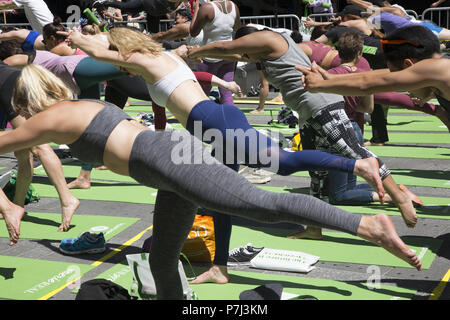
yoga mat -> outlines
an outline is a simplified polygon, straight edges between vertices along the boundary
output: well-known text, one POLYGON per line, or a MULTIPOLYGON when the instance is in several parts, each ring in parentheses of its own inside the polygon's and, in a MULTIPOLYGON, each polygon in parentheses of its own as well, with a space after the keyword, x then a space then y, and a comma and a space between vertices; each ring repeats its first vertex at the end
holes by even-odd
MULTIPOLYGON (((367 285, 366 281, 362 282, 358 281, 347 282, 298 276, 291 276, 257 272, 257 269, 253 272, 229 270, 229 282, 225 285, 207 283, 189 286, 196 292, 200 300, 239 300, 240 293, 245 290, 252 290, 259 286, 272 283, 280 283, 283 287, 283 293, 290 293, 298 295, 310 295, 320 300, 411 300, 417 291, 395 286, 381 284, 379 288, 370 289, 367 285)), ((368 273, 367 278, 372 274, 368 273)))
MULTIPOLYGON (((294 230, 260 227, 254 227, 250 228, 239 226, 233 226, 230 244, 230 249, 242 246, 249 242, 255 247, 264 247, 275 249, 298 251, 314 255, 319 256, 321 261, 348 263, 372 265, 397 267, 412 268, 409 264, 391 254, 382 248, 360 238, 345 233, 337 232, 323 232, 323 240, 288 239, 286 237, 295 233, 294 230)), ((423 237, 403 236, 402 239, 408 247, 416 251, 422 262, 422 267, 424 270, 430 267, 443 241, 438 239, 423 237)))
MULTIPOLYGON (((398 299, 402 300, 411 299, 415 294, 415 290, 381 284, 380 288, 370 289, 365 282, 344 282, 332 280, 302 277, 299 273, 291 276, 268 273, 262 273, 257 269, 252 269, 252 272, 228 270, 230 282, 225 285, 207 283, 190 286, 198 296, 199 300, 239 300, 239 294, 245 290, 250 290, 262 285, 272 283, 280 283, 283 287, 283 292, 299 295, 311 295, 320 300, 383 300, 398 299)), ((107 279, 127 289, 129 289, 133 281, 133 277, 126 260, 99 275, 95 278, 107 279)), ((196 274, 198 275, 205 271, 204 267, 194 265, 193 268, 196 274)), ((188 277, 191 273, 190 267, 185 264, 184 267, 188 277)), ((368 273, 367 278, 372 274, 368 273)), ((71 292, 76 293, 77 289, 71 292)))
MULTIPOLYGON (((387 119, 388 123, 387 127, 388 131, 423 131, 448 132, 448 130, 445 126, 437 117, 433 116, 409 116, 405 115, 399 116, 388 115, 387 119)), ((367 130, 372 130, 368 128, 371 126, 367 126, 367 130)))
POLYGON ((36 300, 68 283, 72 283, 79 276, 93 269, 94 266, 89 265, 52 261, 6 256, 0 256, 0 297, 6 299, 29 300, 36 300))
POLYGON ((395 145, 397 146, 368 146, 367 148, 373 152, 376 156, 380 157, 409 158, 435 159, 450 159, 450 148, 432 147, 421 147, 417 146, 413 147, 403 146, 395 145))
MULTIPOLYGON (((450 133, 434 133, 430 134, 416 133, 405 133, 389 132, 389 140, 387 143, 397 143, 420 144, 450 144, 450 133)), ((372 136, 372 132, 367 130, 366 129, 364 136, 365 139, 369 140, 372 136)))
POLYGON ((250 125, 255 129, 257 130, 264 129, 269 129, 273 131, 278 131, 284 134, 288 135, 292 135, 299 132, 299 131, 298 127, 294 128, 290 128, 286 125, 282 124, 278 124, 277 123, 273 124, 254 124, 250 125))
MULTIPOLYGON (((135 180, 130 177, 117 174, 109 170, 99 170, 93 169, 91 172, 91 181, 100 180, 107 181, 111 181, 131 183, 138 184, 135 180)), ((73 164, 64 164, 63 167, 63 173, 66 178, 76 178, 80 172, 81 165, 73 164)), ((34 169, 34 175, 41 176, 48 176, 42 166, 34 169)))
MULTIPOLYGON (((425 204, 422 208, 416 208, 416 212, 419 218, 438 219, 442 219, 446 220, 450 219, 450 198, 421 197, 425 204)), ((385 213, 391 216, 401 216, 401 214, 397 207, 387 204, 381 205, 378 201, 364 206, 336 206, 342 209, 349 212, 363 214, 372 214, 385 213)), ((309 195, 309 190, 284 187, 273 187, 258 185, 259 188, 267 191, 279 193, 297 193, 309 195)))
MULTIPOLYGON (((93 182, 90 189, 72 189, 71 192, 77 198, 81 200, 87 200, 106 201, 145 204, 154 204, 156 199, 156 194, 157 190, 136 184, 127 184, 103 182, 104 183, 97 182, 93 182)), ((52 185, 37 183, 33 183, 33 185, 40 197, 58 198, 58 195, 55 189, 52 185)))
POLYGON ((263 113, 250 114, 251 111, 255 110, 255 108, 240 108, 241 111, 247 115, 245 116, 273 116, 274 119, 276 119, 278 114, 281 109, 282 108, 272 108, 268 109, 266 108, 263 113))
MULTIPOLYGON (((74 238, 86 231, 91 230, 96 233, 103 232, 106 240, 110 239, 141 219, 138 218, 119 217, 109 216, 99 216, 75 214, 72 219, 71 224, 71 228, 66 232, 56 232, 61 222, 61 214, 51 213, 41 213, 29 212, 22 218, 20 239, 40 239, 55 240, 59 241, 65 238, 74 238)), ((4 223, 0 223, 0 238, 9 238, 8 232, 4 223)))
MULTIPOLYGON (((233 99, 233 103, 236 104, 259 104, 259 100, 255 99, 233 99)), ((284 105, 284 102, 278 102, 272 101, 268 100, 270 101, 265 101, 265 105, 284 105)))

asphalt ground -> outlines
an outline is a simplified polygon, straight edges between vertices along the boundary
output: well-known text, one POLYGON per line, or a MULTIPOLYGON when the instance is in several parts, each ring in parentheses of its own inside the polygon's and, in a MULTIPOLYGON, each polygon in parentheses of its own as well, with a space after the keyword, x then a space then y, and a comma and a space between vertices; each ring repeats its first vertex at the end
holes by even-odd
MULTIPOLYGON (((9 258, 18 257, 38 261, 63 262, 76 265, 89 265, 92 269, 82 275, 81 282, 92 279, 124 261, 127 254, 140 253, 144 240, 151 235, 153 205, 113 201, 82 200, 76 215, 134 218, 140 219, 107 241, 107 249, 104 253, 91 255, 68 256, 60 253, 58 249, 60 242, 51 238, 22 239, 12 247, 8 246, 9 241, 6 237, 0 238, 0 257, 9 258)), ((427 218, 422 216, 414 229, 407 228, 400 216, 391 216, 399 235, 404 236, 424 237, 442 240, 430 267, 420 272, 407 267, 378 266, 382 284, 411 290, 414 294, 408 297, 413 300, 450 300, 450 288, 447 284, 450 274, 450 210, 447 210, 450 204, 450 188, 421 185, 407 185, 411 191, 422 197, 446 198, 440 212, 441 218, 427 218)), ((406 169, 424 174, 423 178, 434 177, 438 174, 444 175, 449 185, 450 155, 450 139, 445 143, 421 143, 417 141, 398 143, 388 143, 387 147, 397 150, 402 147, 439 149, 444 156, 440 158, 418 158, 414 156, 381 157, 390 169, 406 169)), ((312 271, 306 274, 260 270, 255 271, 271 275, 275 283, 278 276, 292 276, 304 278, 330 280, 346 283, 366 283, 370 275, 367 264, 327 261, 320 260, 312 271)), ((281 176, 275 175, 262 187, 293 188, 307 194, 310 181, 308 176, 281 176)), ((26 212, 60 213, 60 200, 55 197, 42 197, 39 201, 26 206, 26 212)), ((40 296, 40 300, 75 300, 75 295, 67 283, 59 283, 55 289, 40 296)), ((0 156, 1 181, 4 185, 8 179, 8 174, 16 165, 15 157, 11 154, 0 156)), ((391 109, 388 120, 393 116, 412 117, 417 121, 431 116, 391 109)), ((263 225, 234 217, 234 225, 252 228, 264 227, 263 225)), ((247 114, 250 124, 267 124, 271 116, 252 116, 247 114)), ((32 184, 50 184, 49 178, 42 176, 34 176, 32 184)), ((435 135, 436 131, 419 131, 409 130, 394 132, 412 134, 435 135)), ((230 271, 256 272, 247 266, 229 267, 230 271)), ((298 226, 284 224, 276 227, 295 232, 302 228, 298 226)), ((35 223, 47 224, 53 227, 56 234, 57 224, 38 218, 35 223)), ((0 274, 5 278, 7 273, 0 263, 0 274)), ((128 183, 122 183, 123 192, 127 194, 128 183)), ((39 280, 39 271, 29 270, 39 280)), ((26 293, 14 299, 29 299, 26 293)), ((250 108, 255 106, 244 104, 237 107, 250 108)), ((355 299, 351 295, 342 299, 355 299)), ((268 110, 279 106, 267 106, 268 110)), ((3 295, 1 299, 12 299, 3 295)), ((208 265, 197 264, 200 268, 208 265)), ((370 133, 370 126, 365 129, 370 133)), ((364 207, 359 211, 364 214, 364 207)), ((324 232, 333 233, 332 229, 324 232)), ((381 213, 385 207, 380 207, 381 213)), ((244 238, 242 245, 246 243, 244 238)))

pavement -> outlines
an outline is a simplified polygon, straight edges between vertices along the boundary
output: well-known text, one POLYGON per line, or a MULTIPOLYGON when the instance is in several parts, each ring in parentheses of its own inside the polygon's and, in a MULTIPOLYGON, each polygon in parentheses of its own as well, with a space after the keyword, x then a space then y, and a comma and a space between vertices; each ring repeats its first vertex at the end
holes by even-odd
MULTIPOLYGON (((82 200, 76 215, 138 218, 139 220, 108 240, 106 252, 92 255, 68 256, 58 252, 59 241, 52 239, 22 239, 15 245, 10 248, 8 238, 0 238, 0 257, 16 257, 54 262, 63 262, 76 265, 88 265, 93 268, 82 276, 81 283, 92 279, 125 260, 127 254, 140 253, 143 243, 151 234, 153 205, 112 201, 82 200)), ((412 300, 424 300, 433 299, 446 300, 450 299, 450 287, 448 283, 450 273, 450 210, 447 210, 450 204, 450 188, 408 185, 411 191, 422 197, 432 197, 447 198, 447 208, 443 207, 444 212, 438 213, 448 218, 431 218, 421 217, 415 229, 407 228, 400 216, 391 216, 397 230, 400 236, 413 236, 440 239, 442 243, 430 267, 420 272, 410 268, 386 266, 378 266, 382 284, 411 289, 414 293, 412 300)), ((433 159, 410 157, 386 157, 382 158, 390 169, 409 169, 429 173, 431 177, 441 173, 447 178, 450 170, 450 133, 447 143, 435 143, 422 144, 413 142, 400 144, 392 143, 390 148, 399 148, 403 146, 416 147, 443 148, 447 156, 442 159, 433 159)), ((348 283, 367 282, 369 275, 368 266, 364 264, 326 261, 320 260, 312 271, 306 274, 297 274, 265 270, 260 272, 273 275, 274 279, 279 275, 285 275, 338 281, 348 283)), ((310 181, 309 177, 293 176, 286 177, 274 175, 264 187, 296 188, 307 194, 310 181)), ((37 212, 60 213, 59 199, 51 197, 42 197, 39 201, 25 206, 28 212, 37 212)), ((56 289, 45 293, 40 298, 44 300, 75 300, 75 294, 62 282, 56 289)), ((13 154, 7 154, 0 157, 1 176, 0 181, 3 185, 7 182, 10 170, 17 166, 13 154)), ((267 124, 271 116, 252 116, 247 114, 250 124, 267 124)), ((234 225, 261 227, 261 224, 234 217, 234 225)), ((425 117, 431 116, 396 112, 392 109, 389 115, 425 117)), ((46 176, 34 176, 32 183, 50 183, 46 176)), ((247 266, 230 267, 230 270, 255 272, 247 266)), ((278 226, 295 232, 301 229, 297 226, 285 224, 278 226)), ((436 132, 416 131, 412 130, 404 133, 419 133, 432 136, 436 132)), ((128 192, 128 183, 122 183, 124 193, 128 192)), ((25 294, 17 299, 28 299, 25 294)), ((35 278, 39 279, 39 274, 36 270, 35 278)), ((252 107, 248 105, 239 105, 239 107, 252 107)), ((0 295, 1 299, 10 299, 4 296, 0 295)), ((36 221, 36 223, 45 223, 45 221, 36 221)), ((56 233, 56 224, 53 229, 56 233)))

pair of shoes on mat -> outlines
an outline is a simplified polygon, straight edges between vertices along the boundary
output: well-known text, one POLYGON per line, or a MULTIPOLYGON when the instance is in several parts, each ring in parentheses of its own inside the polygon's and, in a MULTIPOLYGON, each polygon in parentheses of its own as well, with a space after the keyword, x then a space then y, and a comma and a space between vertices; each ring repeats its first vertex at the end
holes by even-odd
POLYGON ((272 180, 270 176, 273 174, 269 172, 261 169, 247 167, 242 170, 241 171, 242 176, 244 177, 250 182, 254 184, 264 184, 272 180))
POLYGON ((98 234, 94 234, 89 232, 84 232, 81 236, 74 238, 67 238, 62 240, 59 249, 62 253, 70 255, 83 254, 88 254, 101 253, 105 251, 105 239, 103 233, 98 234))
POLYGON ((249 265, 250 261, 259 253, 262 251, 263 247, 261 248, 256 248, 250 243, 249 243, 244 247, 240 247, 236 248, 229 252, 229 257, 227 263, 227 265, 231 266, 242 265, 249 265))

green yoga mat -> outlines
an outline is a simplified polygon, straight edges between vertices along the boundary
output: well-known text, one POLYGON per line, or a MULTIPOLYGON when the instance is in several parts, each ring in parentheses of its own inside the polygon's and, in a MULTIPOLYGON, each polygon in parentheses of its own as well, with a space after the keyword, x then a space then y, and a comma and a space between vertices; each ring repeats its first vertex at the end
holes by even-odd
MULTIPOLYGON (((143 204, 154 204, 156 199, 156 194, 157 190, 136 184, 127 184, 103 182, 93 182, 90 189, 81 190, 73 189, 71 191, 74 196, 81 200, 87 200, 106 201, 119 202, 143 204)), ((33 185, 38 193, 41 197, 58 198, 58 194, 53 186, 47 184, 33 183, 33 185)))
MULTIPOLYGON (((389 140, 387 143, 396 143, 419 144, 450 144, 450 133, 434 133, 430 134, 416 133, 407 133, 389 132, 389 140)), ((372 133, 370 130, 366 130, 364 134, 364 138, 368 140, 372 137, 372 133)))
MULTIPOLYGON (((348 263, 409 268, 414 268, 402 260, 392 255, 382 248, 362 239, 345 233, 337 232, 324 232, 323 240, 288 239, 286 237, 295 233, 293 230, 259 227, 250 228, 239 226, 233 226, 230 244, 230 249, 242 246, 249 242, 256 247, 265 247, 274 249, 298 251, 314 255, 319 256, 321 261, 348 263)), ((425 237, 418 237, 406 236, 401 238, 411 249, 416 250, 417 254, 422 261, 423 269, 428 269, 435 257, 437 252, 442 244, 442 240, 425 237)))
MULTIPOLYGON (((437 117, 431 116, 415 116, 401 115, 399 116, 389 115, 387 119, 388 123, 387 127, 388 131, 423 131, 448 132, 448 130, 445 126, 437 117)), ((371 130, 369 125, 366 130, 371 130)))
MULTIPOLYGON (((425 205, 420 208, 416 208, 416 212, 419 218, 438 219, 450 220, 450 198, 422 197, 421 198, 425 205)), ((382 205, 377 202, 362 206, 336 206, 342 209, 353 213, 366 214, 372 214, 385 213, 392 216, 401 216, 401 214, 395 206, 387 204, 382 205)), ((259 185, 258 187, 267 191, 279 193, 300 193, 309 195, 309 189, 299 189, 284 187, 272 187, 259 185)))
MULTIPOLYGON (((224 285, 208 283, 190 286, 198 294, 199 300, 239 300, 240 293, 245 290, 252 290, 259 286, 272 283, 280 283, 283 287, 283 293, 287 293, 299 295, 309 295, 321 300, 411 300, 417 291, 400 287, 381 284, 379 288, 369 288, 366 282, 355 281, 351 282, 347 282, 298 276, 292 276, 264 273, 258 272, 255 268, 255 272, 250 272, 229 270, 229 283, 224 285)), ((371 275, 368 273, 367 278, 371 275)))
POLYGON ((67 284, 72 285, 72 282, 79 276, 93 269, 95 267, 90 265, 70 263, 23 258, 7 256, 0 256, 0 298, 6 299, 25 300, 36 300, 67 284))
MULTIPOLYGON (((91 181, 101 180, 104 181, 113 181, 120 182, 133 183, 138 184, 135 180, 127 176, 116 174, 109 170, 99 170, 93 169, 91 173, 91 181)), ((64 164, 63 167, 63 173, 66 178, 76 178, 80 172, 81 166, 76 164, 64 164)), ((43 167, 39 167, 34 170, 34 174, 38 176, 47 176, 47 175, 43 167)))
MULTIPOLYGON (((381 284, 379 288, 369 288, 365 282, 343 282, 332 280, 312 278, 305 278, 298 274, 290 276, 266 273, 262 273, 255 269, 250 272, 230 270, 228 269, 230 282, 224 285, 209 283, 189 286, 195 291, 198 296, 199 300, 239 300, 239 294, 245 290, 250 290, 262 285, 270 283, 280 283, 283 287, 283 292, 299 295, 311 295, 320 300, 382 300, 399 299, 401 300, 410 299, 414 296, 416 291, 404 288, 381 284)), ((95 278, 107 279, 129 290, 133 280, 133 277, 126 261, 123 261, 99 275, 95 278)), ((203 267, 195 265, 193 267, 196 274, 198 275, 207 270, 203 267)), ((190 276, 191 272, 189 265, 184 265, 186 274, 190 276)), ((368 273, 367 278, 372 274, 368 273)), ((73 293, 77 293, 74 289, 73 293)))
MULTIPOLYGON (((103 232, 106 240, 110 239, 137 222, 139 218, 120 217, 108 216, 100 216, 76 214, 72 217, 71 228, 66 232, 56 232, 61 222, 61 215, 54 213, 41 213, 29 212, 23 217, 21 225, 21 231, 20 238, 25 239, 43 239, 60 241, 65 238, 74 238, 86 231, 92 230, 92 232, 103 232)), ((0 223, 0 238, 9 238, 5 223, 0 223)))
POLYGON ((446 159, 446 160, 450 158, 450 148, 432 147, 415 147, 401 146, 395 145, 397 146, 372 146, 366 147, 379 157, 410 158, 433 159, 446 159))

